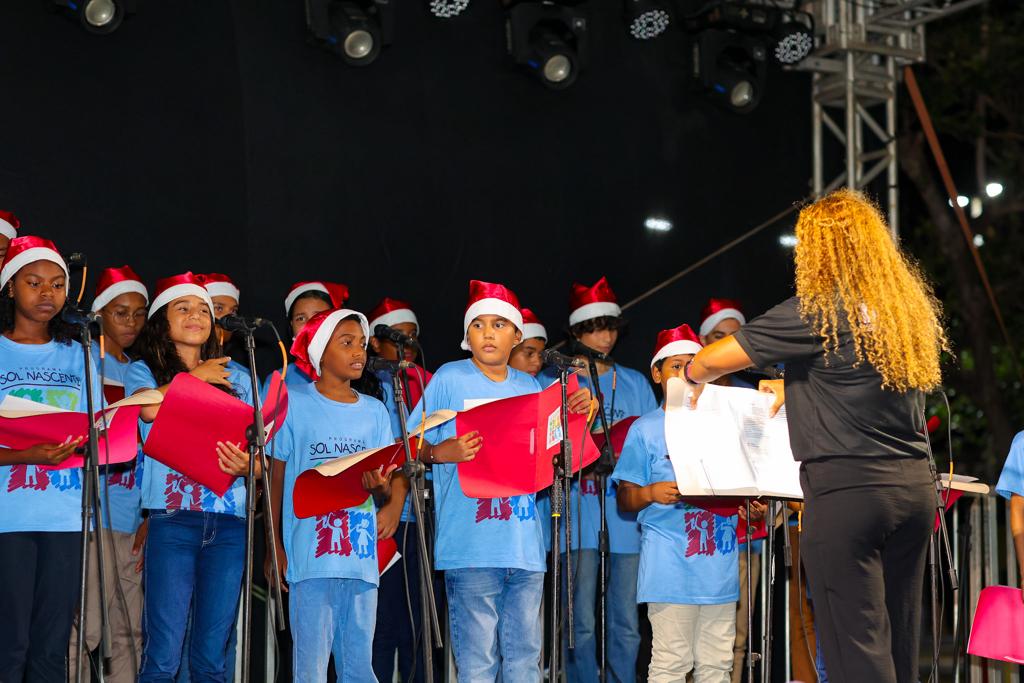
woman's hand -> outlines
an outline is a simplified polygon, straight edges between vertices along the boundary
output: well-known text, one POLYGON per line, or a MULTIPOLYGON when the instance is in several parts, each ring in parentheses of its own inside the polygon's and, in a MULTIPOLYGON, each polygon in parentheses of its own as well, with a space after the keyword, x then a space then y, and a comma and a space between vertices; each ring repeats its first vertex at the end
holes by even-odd
POLYGON ((59 465, 69 458, 84 441, 84 436, 58 444, 37 444, 20 452, 17 458, 20 463, 25 464, 49 466, 59 465))
POLYGON ((673 481, 665 481, 651 484, 645 487, 647 495, 651 502, 667 505, 672 505, 680 502, 681 498, 677 483, 673 481))
POLYGON ((230 357, 222 357, 206 360, 190 372, 191 375, 205 382, 216 385, 232 386, 228 378, 228 372, 225 365, 231 360, 230 357))
POLYGON ((585 414, 589 412, 591 407, 591 394, 589 389, 585 388, 580 388, 568 397, 568 411, 575 414, 585 414))
POLYGON ((459 437, 452 437, 432 447, 431 452, 431 460, 435 463, 455 463, 472 461, 482 446, 482 438, 476 430, 459 437))
POLYGON ((142 552, 144 547, 145 542, 148 535, 148 526, 149 520, 147 516, 142 522, 136 531, 131 552, 133 556, 138 558, 135 565, 135 569, 137 573, 141 573, 144 565, 144 556, 142 552))
POLYGON ((758 390, 764 393, 770 393, 774 395, 774 401, 769 412, 770 417, 774 417, 783 405, 785 400, 784 380, 780 379, 764 379, 759 381, 758 390))
MULTIPOLYGON (((249 471, 249 453, 240 449, 240 445, 218 441, 216 450, 218 457, 218 465, 222 472, 230 475, 242 477, 247 476, 249 471)), ((258 459, 255 464, 255 477, 259 478, 263 472, 258 459)))

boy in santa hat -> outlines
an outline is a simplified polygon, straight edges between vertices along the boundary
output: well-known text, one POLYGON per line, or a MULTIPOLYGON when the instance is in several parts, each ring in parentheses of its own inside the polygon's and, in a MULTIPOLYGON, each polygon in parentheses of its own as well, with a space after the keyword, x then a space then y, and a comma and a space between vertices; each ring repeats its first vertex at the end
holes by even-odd
MULTIPOLYGON (((59 443, 37 444, 25 449, 0 448, 0 615, 0 681, 65 681, 67 674, 66 658, 73 618, 78 606, 81 539, 81 468, 41 469, 59 465, 72 456, 84 439, 79 438, 59 443)), ((98 406, 102 391, 97 374, 92 387, 85 385, 84 351, 60 316, 67 299, 68 267, 52 242, 34 235, 12 239, 0 269, 0 399, 13 396, 79 412, 85 411, 89 390, 98 406)))
MULTIPOLYGON (((606 647, 609 678, 624 683, 634 683, 640 638, 636 593, 640 546, 640 530, 635 513, 620 511, 614 502, 615 488, 609 479, 605 491, 609 557, 607 592, 607 622, 606 647)), ((596 476, 585 473, 581 494, 574 480, 570 501, 574 515, 579 508, 579 526, 573 529, 574 570, 577 578, 574 594, 575 649, 567 652, 566 667, 569 683, 592 681, 599 677, 596 660, 596 602, 598 598, 600 504, 596 476)), ((573 283, 570 294, 570 334, 584 360, 592 350, 606 357, 612 354, 625 323, 615 295, 604 276, 591 286, 573 283)), ((624 418, 643 415, 658 407, 648 378, 638 371, 613 362, 596 359, 600 394, 609 427, 624 418)), ((582 386, 589 386, 589 377, 585 371, 579 375, 582 386)), ((553 380, 556 375, 546 372, 546 380, 553 380)), ((598 430, 602 427, 596 420, 593 429, 598 430)))
MULTIPOLYGON (((419 456, 433 467, 437 528, 435 568, 445 571, 451 640, 460 681, 525 681, 540 681, 542 628, 541 607, 546 564, 541 531, 534 495, 497 499, 473 499, 462 494, 457 463, 472 460, 483 445, 477 431, 457 436, 455 420, 429 431, 419 456)), ((442 409, 462 410, 481 402, 538 392, 536 379, 507 365, 512 349, 522 341, 524 324, 517 297, 505 286, 473 280, 465 313, 462 348, 471 352, 470 358, 445 364, 438 369, 409 421, 414 428, 424 415, 442 409)), ((570 409, 578 414, 588 411, 590 400, 589 390, 580 390, 570 397, 570 409)))
POLYGON ((540 373, 543 364, 542 357, 548 338, 546 330, 532 310, 528 308, 523 308, 522 312, 524 324, 523 341, 513 349, 509 362, 509 366, 536 377, 540 373))
POLYGON ((0 210, 0 263, 5 258, 10 241, 16 238, 18 234, 18 230, 20 226, 20 222, 14 214, 8 211, 0 210))
POLYGON ((339 683, 377 683, 371 666, 379 574, 377 554, 378 530, 373 500, 368 493, 364 503, 304 520, 294 516, 293 493, 297 476, 321 462, 367 449, 385 446, 393 441, 388 413, 381 401, 354 390, 353 385, 364 373, 369 328, 364 315, 348 308, 321 312, 309 319, 290 348, 297 364, 313 382, 289 389, 289 416, 276 437, 272 472, 279 561, 289 593, 290 624, 293 643, 293 681, 325 681, 331 654, 339 683))
MULTIPOLYGON (((113 683, 129 683, 137 677, 142 646, 142 615, 143 600, 139 561, 145 529, 136 537, 142 523, 141 491, 136 459, 128 463, 102 467, 105 484, 103 492, 104 526, 110 530, 107 536, 110 548, 105 554, 105 596, 112 640, 107 680, 113 683)), ((125 383, 132 360, 127 351, 134 343, 145 324, 149 299, 147 289, 138 274, 129 266, 105 268, 100 274, 91 310, 101 316, 102 344, 94 342, 93 357, 101 371, 106 402, 112 403, 125 397, 125 383)), ((95 539, 90 538, 89 582, 85 642, 87 653, 99 645, 101 620, 98 563, 95 552, 95 539)), ((76 672, 77 660, 77 620, 70 639, 69 671, 76 672)))
MULTIPOLYGON (((637 595, 637 602, 647 603, 652 630, 652 656, 647 679, 653 683, 665 683, 684 680, 692 670, 694 683, 728 683, 732 666, 736 603, 739 598, 737 516, 723 517, 682 502, 667 452, 663 408, 658 408, 639 417, 631 426, 611 479, 617 483, 617 505, 626 512, 637 513, 642 530, 637 595)), ((702 346, 688 324, 660 332, 651 364, 651 377, 666 392, 669 378, 681 376, 684 365, 702 346)))

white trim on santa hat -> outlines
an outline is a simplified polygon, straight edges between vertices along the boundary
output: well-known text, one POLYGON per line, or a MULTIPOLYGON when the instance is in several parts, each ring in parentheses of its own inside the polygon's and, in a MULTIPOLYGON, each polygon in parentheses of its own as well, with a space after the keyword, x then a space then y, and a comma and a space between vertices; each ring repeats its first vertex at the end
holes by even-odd
POLYGON ((0 216, 0 235, 4 235, 10 239, 15 239, 18 235, 17 228, 0 216))
POLYGON ((240 300, 240 290, 233 284, 229 282, 215 281, 215 282, 206 282, 205 287, 211 297, 220 296, 226 296, 232 298, 238 303, 240 300))
POLYGON ((290 291, 285 300, 286 316, 289 312, 296 299, 302 294, 311 291, 318 291, 322 292, 330 297, 330 293, 326 286, 319 282, 308 282, 290 291))
POLYGON ((497 315, 505 318, 511 322, 516 328, 522 332, 524 327, 521 311, 515 306, 504 300, 496 298, 484 298, 476 301, 467 308, 464 318, 464 338, 461 344, 461 348, 467 351, 471 350, 468 341, 468 328, 475 318, 482 315, 497 315))
POLYGON ((545 328, 542 324, 536 323, 525 323, 523 329, 523 339, 542 338, 545 342, 549 339, 545 328))
POLYGON ((190 295, 200 297, 208 306, 212 317, 213 313, 213 304, 209 294, 205 288, 199 284, 189 283, 180 283, 172 286, 157 295, 153 301, 149 311, 148 318, 152 318, 156 311, 176 299, 190 295))
POLYGON ((62 257, 55 251, 47 247, 32 247, 19 253, 5 263, 0 271, 0 287, 5 286, 10 279, 23 267, 34 262, 44 260, 57 264, 63 269, 65 276, 69 278, 69 272, 66 264, 62 257))
POLYGON ((699 333, 702 336, 707 336, 721 321, 731 318, 735 319, 742 325, 747 322, 742 312, 734 308, 726 308, 720 310, 709 316, 701 323, 699 333))
POLYGON ((586 304, 572 311, 569 317, 569 322, 570 326, 595 318, 608 316, 617 317, 621 315, 621 309, 617 303, 611 302, 603 302, 599 301, 586 304))
POLYGON ((137 293, 143 296, 148 305, 149 298, 147 289, 143 283, 135 280, 123 280, 115 283, 103 290, 94 300, 91 306, 91 312, 97 312, 114 299, 123 294, 130 293, 137 293))
POLYGON ((651 362, 652 368, 658 361, 672 356, 686 354, 697 354, 703 347, 696 342, 686 339, 679 339, 667 344, 657 351, 651 362))
POLYGON ((417 333, 419 332, 419 326, 417 318, 411 309, 396 309, 377 317, 368 324, 371 331, 376 329, 377 325, 385 325, 391 327, 397 324, 408 323, 415 324, 417 333))
POLYGON ((360 324, 364 333, 364 337, 368 340, 370 335, 368 323, 364 314, 351 309, 339 309, 329 314, 323 321, 310 341, 307 351, 310 362, 317 374, 321 376, 321 362, 323 354, 337 326, 343 319, 352 315, 358 316, 360 324))

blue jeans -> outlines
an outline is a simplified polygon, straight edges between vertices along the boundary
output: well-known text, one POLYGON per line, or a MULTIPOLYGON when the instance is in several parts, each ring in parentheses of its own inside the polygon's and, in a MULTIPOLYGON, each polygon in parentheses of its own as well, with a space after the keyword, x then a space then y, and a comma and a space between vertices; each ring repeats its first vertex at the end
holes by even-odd
POLYGON ((450 636, 460 683, 493 683, 499 679, 511 683, 535 683, 541 679, 542 602, 544 573, 519 569, 492 568, 447 569, 445 576, 449 612, 450 636))
POLYGON ((139 683, 171 683, 179 669, 189 611, 192 604, 192 636, 189 656, 190 678, 195 683, 223 683, 226 679, 226 652, 231 631, 234 627, 244 565, 245 521, 232 515, 205 512, 150 510, 149 530, 144 552, 144 581, 145 591, 143 621, 144 642, 139 683))
POLYGON ((635 683, 637 660, 640 642, 637 596, 637 586, 639 562, 639 554, 610 553, 609 572, 607 588, 607 611, 608 617, 607 652, 608 680, 618 683, 635 683))
MULTIPOLYGON (((175 683, 191 683, 190 662, 191 641, 193 616, 190 611, 178 673, 175 679, 175 683)), ((226 681, 232 681, 234 677, 237 639, 237 628, 233 627, 230 631, 225 658, 226 664, 225 675, 226 681)), ((236 613, 236 625, 238 618, 236 613)))
MULTIPOLYGON (((597 549, 583 549, 572 553, 573 564, 574 602, 573 612, 575 641, 573 650, 567 650, 567 638, 563 638, 563 654, 567 679, 568 683, 591 683, 599 678, 597 663, 596 644, 597 583, 599 570, 599 554, 597 549)), ((565 565, 563 561, 563 597, 565 594, 565 565)), ((563 598, 563 609, 566 602, 563 598)))
POLYGON ((328 662, 333 652, 336 676, 339 683, 378 683, 372 668, 372 648, 376 615, 377 587, 360 579, 314 578, 299 581, 290 585, 289 615, 293 645, 293 671, 292 680, 321 682, 327 679, 328 662))

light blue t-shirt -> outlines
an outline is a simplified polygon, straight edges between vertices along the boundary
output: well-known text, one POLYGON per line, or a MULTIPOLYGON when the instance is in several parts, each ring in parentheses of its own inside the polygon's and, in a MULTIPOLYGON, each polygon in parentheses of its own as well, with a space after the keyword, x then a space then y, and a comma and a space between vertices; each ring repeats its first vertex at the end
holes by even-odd
MULTIPOLYGON (((102 467, 103 477, 102 482, 104 487, 101 491, 101 506, 104 510, 104 526, 120 533, 134 533, 142 520, 141 495, 141 483, 138 473, 138 457, 130 462, 102 467)), ((102 370, 104 386, 104 393, 107 405, 125 397, 124 389, 131 360, 122 362, 108 353, 101 361, 98 343, 94 343, 93 353, 98 375, 102 370)), ((103 461, 104 455, 102 448, 98 460, 103 461)))
MULTIPOLYGON (((651 385, 646 376, 638 371, 616 364, 613 369, 599 376, 599 389, 603 396, 604 411, 609 427, 624 418, 643 415, 658 407, 651 385)), ((606 515, 609 539, 609 551, 613 553, 634 554, 640 552, 640 530, 635 513, 620 513, 615 503, 615 488, 609 477, 606 490, 606 515)), ((600 501, 596 495, 588 495, 586 488, 580 504, 582 531, 578 536, 584 548, 598 548, 598 539, 600 524, 600 501)), ((545 370, 543 382, 544 386, 558 378, 550 368, 545 370)), ((590 388, 588 373, 582 372, 578 375, 581 387, 590 388)), ((574 515, 577 509, 578 487, 574 486, 572 502, 574 515)), ((594 432, 600 432, 600 421, 595 421, 594 432)), ((579 548, 574 538, 573 549, 579 548)))
MULTIPOLYGON (((239 377, 238 383, 244 383, 250 395, 252 391, 252 384, 248 367, 234 360, 229 360, 225 367, 233 374, 239 377)), ((263 391, 262 384, 257 376, 257 386, 259 395, 262 397, 263 391)))
MULTIPOLYGON (((637 593, 637 603, 665 603, 697 605, 730 603, 739 600, 737 516, 723 517, 683 503, 668 505, 652 503, 637 514, 642 531, 637 593)), ((611 478, 616 482, 625 481, 641 486, 664 481, 676 481, 664 436, 664 411, 658 408, 638 418, 631 427, 621 454, 611 478)))
POLYGON ((325 397, 311 384, 290 388, 288 418, 276 436, 275 458, 286 462, 282 510, 282 536, 288 562, 286 578, 291 583, 313 578, 336 578, 359 579, 377 586, 378 579, 376 510, 371 496, 359 505, 310 518, 300 519, 294 515, 293 495, 296 480, 301 473, 323 462, 363 450, 387 445, 392 441, 388 414, 382 403, 373 397, 360 395, 355 403, 341 403, 325 397))
MULTIPOLYGON (((314 381, 306 374, 294 363, 289 363, 284 380, 289 393, 295 388, 310 384, 314 381)), ((274 371, 270 372, 265 378, 260 388, 261 397, 265 400, 271 381, 274 371)), ((280 368, 274 370, 280 373, 280 368)))
MULTIPOLYGON (((0 334, 0 398, 10 395, 73 411, 85 412, 87 403, 85 391, 85 363, 83 349, 77 341, 66 344, 53 341, 43 344, 20 344, 0 334)), ((0 466, 0 532, 43 531, 61 532, 81 530, 81 496, 82 468, 70 468, 46 471, 32 465, 0 466)), ((94 373, 93 394, 95 407, 99 407, 101 390, 98 373, 94 373)))
POLYGON ((1015 435, 1013 439, 1001 473, 995 488, 996 492, 1008 500, 1015 494, 1024 497, 1024 430, 1015 435))
MULTIPOLYGON (((452 463, 434 463, 433 469, 437 527, 435 565, 438 570, 469 568, 514 568, 532 571, 545 571, 546 566, 541 527, 533 494, 503 498, 476 499, 465 496, 460 486, 457 465, 452 463)), ((429 413, 441 409, 464 410, 471 401, 507 398, 537 392, 540 388, 533 376, 508 367, 505 381, 495 382, 485 376, 469 358, 444 364, 433 376, 420 403, 410 416, 409 425, 419 425, 425 400, 429 413)), ((452 420, 426 433, 426 440, 435 445, 456 435, 456 421, 452 420)), ((490 448, 501 447, 490 443, 490 448)))
MULTIPOLYGON (((145 442, 152 428, 152 424, 139 420, 143 443, 143 455, 139 466, 142 482, 142 507, 151 510, 189 510, 229 514, 245 518, 245 489, 243 477, 237 477, 223 496, 219 496, 189 477, 176 471, 145 454, 145 442)), ((156 389, 159 385, 145 362, 141 360, 131 363, 126 378, 126 394, 131 395, 142 389, 156 389)), ((229 371, 229 379, 239 400, 252 404, 250 382, 233 371, 229 371)))

